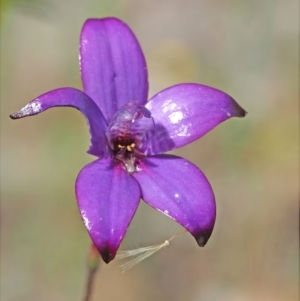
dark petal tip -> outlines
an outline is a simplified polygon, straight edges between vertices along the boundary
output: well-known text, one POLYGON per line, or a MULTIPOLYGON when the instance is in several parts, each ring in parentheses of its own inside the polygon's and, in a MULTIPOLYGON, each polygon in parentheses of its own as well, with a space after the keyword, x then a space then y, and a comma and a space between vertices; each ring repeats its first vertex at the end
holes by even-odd
POLYGON ((242 108, 238 103, 234 101, 234 105, 236 113, 236 117, 245 117, 247 115, 247 111, 242 108))
POLYGON ((106 249, 98 250, 101 255, 102 258, 105 263, 107 264, 115 258, 115 252, 113 252, 108 248, 104 248, 106 249))
POLYGON ((21 118, 22 116, 19 115, 21 114, 17 114, 20 112, 15 112, 17 113, 14 113, 8 116, 10 117, 10 118, 14 120, 17 119, 21 118))
POLYGON ((243 109, 241 109, 240 117, 244 117, 249 113, 243 109))
POLYGON ((201 236, 196 239, 196 240, 198 244, 200 247, 204 247, 207 241, 206 237, 205 236, 201 236))
POLYGON ((197 242, 200 247, 204 247, 209 239, 211 235, 211 232, 203 232, 199 234, 200 235, 195 236, 195 238, 197 242))

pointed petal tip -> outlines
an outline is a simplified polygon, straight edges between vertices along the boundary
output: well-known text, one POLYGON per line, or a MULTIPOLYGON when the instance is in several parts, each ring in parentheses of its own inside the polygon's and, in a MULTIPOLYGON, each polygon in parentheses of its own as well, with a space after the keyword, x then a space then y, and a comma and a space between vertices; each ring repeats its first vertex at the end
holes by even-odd
POLYGON ((30 116, 38 114, 39 113, 33 113, 29 114, 25 112, 22 110, 19 111, 11 114, 10 113, 9 117, 14 120, 17 119, 23 118, 27 116, 30 116))
POLYGON ((236 103, 236 117, 241 117, 241 118, 246 116, 248 113, 248 112, 241 107, 241 106, 236 103))
POLYGON ((101 245, 98 245, 98 248, 94 241, 94 244, 97 249, 103 260, 106 264, 110 263, 115 257, 118 249, 118 246, 114 246, 114 245, 108 242, 101 245))
POLYGON ((242 108, 242 112, 240 117, 244 117, 249 113, 243 109, 242 108))
POLYGON ((245 117, 247 113, 239 104, 237 101, 230 96, 226 94, 224 95, 228 96, 226 105, 221 108, 221 112, 222 111, 226 113, 226 117, 223 121, 227 120, 228 118, 235 117, 242 118, 240 117, 245 117))
MULTIPOLYGON (((244 117, 249 113, 241 107, 233 98, 231 98, 233 106, 233 110, 234 112, 233 116, 238 117, 244 117)), ((229 114, 228 116, 230 116, 229 114)))
POLYGON ((112 250, 108 247, 100 250, 98 248, 99 253, 100 253, 103 260, 106 264, 107 264, 112 261, 115 257, 116 253, 117 252, 112 250))
POLYGON ((196 240, 198 244, 200 247, 204 247, 206 244, 208 240, 209 239, 202 235, 198 237, 197 236, 196 240))
POLYGON ((11 114, 10 113, 9 117, 14 120, 17 119, 21 118, 22 116, 19 115, 21 114, 17 114, 20 112, 16 112, 11 114))
POLYGON ((197 235, 194 235, 195 238, 197 243, 200 247, 204 247, 209 239, 211 235, 212 231, 212 230, 210 231, 204 231, 206 232, 201 231, 201 233, 197 235))
POLYGON ((16 119, 23 118, 23 117, 35 115, 41 112, 42 110, 41 104, 39 100, 37 99, 35 99, 23 107, 23 108, 16 112, 11 114, 10 117, 12 119, 16 119))

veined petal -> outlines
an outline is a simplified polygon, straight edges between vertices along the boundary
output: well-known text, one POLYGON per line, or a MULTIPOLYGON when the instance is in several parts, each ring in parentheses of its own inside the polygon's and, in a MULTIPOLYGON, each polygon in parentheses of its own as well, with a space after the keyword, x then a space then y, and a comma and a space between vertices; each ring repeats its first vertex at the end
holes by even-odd
POLYGON ((182 158, 169 155, 159 155, 141 160, 139 166, 141 170, 133 174, 140 185, 142 193, 142 199, 150 205, 176 221, 189 231, 195 238, 199 246, 204 246, 211 235, 214 226, 216 214, 216 209, 214 195, 211 186, 203 173, 194 165, 190 162, 182 158))
POLYGON ((180 84, 166 89, 152 97, 146 105, 146 107, 151 113, 155 123, 155 128, 149 136, 147 154, 152 155, 162 153, 185 145, 199 138, 204 135, 220 123, 232 117, 245 117, 246 111, 239 106, 235 100, 225 93, 219 90, 206 86, 198 84, 180 84))
POLYGON ((136 101, 143 106, 147 100, 148 88, 147 69, 145 59, 139 44, 131 29, 122 21, 115 18, 105 18, 103 19, 90 19, 85 22, 82 30, 80 44, 80 62, 82 79, 84 90, 97 104, 109 123, 117 110, 131 100, 136 101))
POLYGON ((38 114, 52 107, 67 106, 78 109, 85 117, 88 123, 91 137, 90 136, 91 144, 88 153, 99 157, 108 157, 110 153, 108 147, 105 135, 107 124, 105 119, 101 111, 90 97, 83 92, 74 88, 60 88, 46 93, 36 98, 20 110, 17 112, 10 115, 11 119, 17 119, 38 114))
POLYGON ((138 184, 135 179, 128 174, 119 164, 116 165, 113 159, 100 159, 85 166, 79 173, 76 183, 76 194, 78 205, 82 218, 92 240, 106 263, 110 262, 114 257, 138 206, 140 198, 140 189, 138 184))

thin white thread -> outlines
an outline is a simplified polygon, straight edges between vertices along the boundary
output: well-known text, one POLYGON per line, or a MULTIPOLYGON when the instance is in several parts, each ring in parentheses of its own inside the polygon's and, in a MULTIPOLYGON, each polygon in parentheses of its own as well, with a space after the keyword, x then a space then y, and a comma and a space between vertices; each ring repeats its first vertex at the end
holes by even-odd
POLYGON ((175 238, 177 236, 183 234, 187 232, 187 230, 178 233, 163 243, 162 244, 145 247, 140 248, 131 250, 123 251, 119 251, 116 256, 116 259, 122 259, 130 257, 136 257, 119 266, 122 270, 122 274, 123 273, 136 265, 145 259, 149 257, 158 251, 165 247, 169 245, 171 240, 175 238))

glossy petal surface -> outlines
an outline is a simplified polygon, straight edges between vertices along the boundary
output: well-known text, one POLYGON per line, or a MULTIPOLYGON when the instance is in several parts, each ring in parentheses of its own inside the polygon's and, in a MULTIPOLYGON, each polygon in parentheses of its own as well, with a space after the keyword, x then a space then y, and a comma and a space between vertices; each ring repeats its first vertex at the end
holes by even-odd
POLYGON ((138 206, 140 197, 140 189, 138 184, 134 178, 124 171, 120 164, 116 165, 113 159, 101 159, 93 162, 85 166, 79 174, 76 183, 76 195, 79 208, 82 218, 92 240, 99 251, 104 261, 107 263, 113 259, 126 232, 132 218, 138 206))
POLYGON ((204 246, 209 238, 213 229, 216 215, 216 209, 214 195, 211 186, 203 173, 194 165, 190 162, 182 158, 169 155, 161 155, 147 158, 140 162, 141 171, 132 174, 138 181, 142 191, 142 199, 150 205, 176 221, 188 230, 195 238, 199 246, 204 246))
POLYGON ((188 144, 204 135, 220 123, 232 117, 243 117, 246 113, 235 101, 235 100, 225 93, 219 90, 207 86, 196 84, 181 84, 169 88, 155 95, 145 106, 151 113, 155 123, 155 128, 148 139, 148 145, 147 154, 152 155, 162 153, 188 144))
POLYGON ((91 137, 90 136, 91 144, 88 153, 99 157, 108 157, 110 153, 106 142, 105 133, 107 126, 106 121, 101 111, 90 97, 81 91, 73 88, 60 88, 41 95, 29 103, 19 111, 9 116, 13 119, 17 119, 38 114, 50 108, 63 106, 76 108, 84 115, 88 123, 91 137))
POLYGON ((131 100, 133 100, 143 105, 147 101, 148 87, 146 62, 139 44, 131 29, 122 21, 115 18, 107 18, 103 19, 90 19, 86 21, 82 29, 80 45, 80 58, 81 72, 84 90, 98 105, 106 118, 109 122, 117 110, 131 100))

